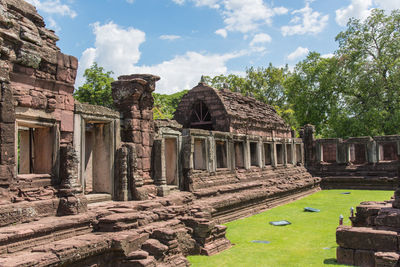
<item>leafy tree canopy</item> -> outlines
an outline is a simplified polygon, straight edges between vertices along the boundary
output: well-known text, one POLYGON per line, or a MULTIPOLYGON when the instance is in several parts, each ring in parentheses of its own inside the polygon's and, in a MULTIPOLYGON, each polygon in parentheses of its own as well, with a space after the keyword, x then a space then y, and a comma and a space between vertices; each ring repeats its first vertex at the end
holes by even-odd
POLYGON ((188 91, 189 90, 184 90, 180 92, 179 92, 169 95, 154 93, 153 92, 154 102, 153 115, 154 119, 172 119, 175 111, 182 98, 188 91))
POLYGON ((104 106, 109 108, 113 108, 113 100, 111 94, 111 83, 115 80, 110 76, 114 73, 110 71, 106 72, 103 67, 101 67, 95 62, 90 68, 86 69, 83 76, 86 80, 84 84, 77 89, 74 93, 74 97, 80 102, 85 103, 104 106))

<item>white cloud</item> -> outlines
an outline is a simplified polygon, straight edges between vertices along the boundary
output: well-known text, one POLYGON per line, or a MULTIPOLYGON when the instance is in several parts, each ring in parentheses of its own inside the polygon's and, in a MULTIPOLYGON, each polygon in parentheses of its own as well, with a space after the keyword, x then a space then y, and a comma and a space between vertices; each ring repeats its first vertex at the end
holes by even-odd
POLYGON ((228 60, 238 57, 242 55, 242 53, 215 54, 203 54, 195 52, 188 52, 185 54, 176 56, 172 59, 153 66, 135 66, 132 71, 134 73, 149 73, 157 75, 161 77, 161 80, 157 83, 156 90, 160 93, 168 93, 168 94, 180 91, 184 89, 189 89, 195 86, 199 81, 202 75, 207 75, 214 76, 227 73, 228 71, 226 64, 228 60))
POLYGON ((181 38, 181 36, 177 35, 162 35, 158 38, 162 40, 167 40, 171 41, 176 40, 181 38))
POLYGON ((333 53, 328 53, 326 54, 322 54, 321 57, 324 58, 331 58, 335 56, 333 53))
POLYGON ((66 4, 62 4, 60 0, 43 0, 45 1, 37 0, 26 0, 27 2, 32 4, 33 5, 40 11, 50 14, 55 14, 63 16, 68 16, 71 18, 75 18, 78 14, 67 5, 66 4))
POLYGON ((112 70, 117 76, 123 74, 132 69, 134 65, 139 61, 141 54, 138 47, 145 41, 145 33, 139 30, 130 27, 126 29, 112 22, 102 25, 97 22, 92 25, 95 36, 95 48, 89 48, 84 51, 80 60, 80 66, 78 71, 78 75, 77 86, 82 85, 78 82, 81 82, 84 70, 96 61, 101 66, 108 70, 112 70))
POLYGON ((201 75, 213 75, 226 74, 228 71, 226 64, 229 60, 243 55, 247 52, 243 52, 220 54, 212 54, 192 52, 188 52, 183 55, 179 55, 155 65, 147 66, 141 66, 136 64, 140 61, 141 54, 139 48, 142 43, 145 42, 145 33, 137 29, 131 28, 124 28, 112 22, 102 25, 98 23, 93 24, 93 32, 96 38, 94 47, 86 49, 82 54, 78 71, 77 86, 79 86, 85 81, 82 79, 84 70, 96 62, 107 70, 113 71, 115 77, 123 74, 140 73, 149 73, 159 75, 162 79, 157 84, 157 92, 166 93, 171 93, 190 88, 197 84, 200 79, 201 75))
MULTIPOLYGON (((286 14, 289 10, 284 7, 270 7, 262 0, 245 0, 247 1, 239 0, 188 0, 195 4, 195 6, 202 7, 204 6, 218 10, 223 18, 226 31, 237 31, 245 34, 256 30, 263 25, 270 25, 272 22, 272 16, 286 14)), ((186 0, 171 0, 178 4, 183 4, 186 0)), ((220 31, 219 35, 223 36, 220 31)))
POLYGON ((288 9, 284 7, 277 7, 273 8, 274 13, 278 15, 283 15, 288 13, 288 9))
POLYGON ((132 3, 136 0, 125 0, 129 3, 132 3))
POLYGON ((219 29, 215 31, 215 34, 222 36, 224 38, 228 37, 227 36, 227 31, 224 29, 219 29))
POLYGON ((400 1, 396 0, 351 0, 350 4, 343 8, 336 10, 336 22, 341 26, 345 26, 350 18, 354 18, 362 20, 366 19, 370 15, 372 8, 377 7, 383 9, 387 12, 389 12, 395 9, 400 9, 400 1))
POLYGON ((351 0, 351 4, 347 7, 336 10, 336 22, 341 26, 345 26, 350 18, 352 17, 363 20, 369 16, 371 10, 370 8, 372 5, 372 0, 351 0))
MULTIPOLYGON (((222 12, 224 18, 224 22, 228 31, 236 31, 246 33, 256 30, 262 25, 270 25, 272 22, 272 17, 276 14, 273 8, 268 7, 262 0, 249 0, 245 1, 239 0, 222 0, 223 7, 222 12)), ((283 9, 277 9, 278 12, 281 13, 283 9)))
POLYGON ((271 42, 272 38, 268 34, 264 33, 259 33, 261 34, 256 34, 253 39, 250 43, 250 46, 255 46, 253 45, 267 43, 271 42))
POLYGON ((287 56, 287 58, 289 61, 293 61, 300 58, 305 56, 309 53, 309 49, 308 48, 304 48, 300 46, 294 51, 287 56))
POLYGON ((395 9, 400 9, 400 1, 396 0, 374 0, 375 3, 379 8, 384 9, 388 11, 391 11, 395 9))
POLYGON ((310 6, 310 1, 307 1, 305 7, 301 9, 291 12, 291 14, 295 16, 289 22, 294 25, 288 25, 281 27, 281 31, 284 36, 310 34, 315 34, 320 33, 326 26, 330 15, 324 15, 318 12, 313 10, 310 6))

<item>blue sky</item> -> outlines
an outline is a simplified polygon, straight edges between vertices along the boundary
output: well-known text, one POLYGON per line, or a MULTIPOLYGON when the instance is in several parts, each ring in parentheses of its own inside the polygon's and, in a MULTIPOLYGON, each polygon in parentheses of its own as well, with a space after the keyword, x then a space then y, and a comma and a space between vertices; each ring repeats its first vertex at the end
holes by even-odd
POLYGON ((195 86, 203 74, 211 76, 230 73, 243 74, 247 67, 267 66, 270 62, 277 67, 287 64, 292 67, 306 56, 309 51, 316 51, 325 56, 331 55, 337 48, 335 37, 345 26, 350 17, 365 18, 372 8, 381 8, 389 11, 400 7, 400 0, 295 0, 145 0, 27 0, 36 7, 45 20, 48 27, 54 29, 60 38, 58 45, 64 53, 76 56, 80 62, 76 87, 83 83, 82 72, 95 61, 107 70, 113 71, 115 77, 123 74, 140 73, 151 73, 161 76, 155 92, 164 93, 172 93, 195 86))

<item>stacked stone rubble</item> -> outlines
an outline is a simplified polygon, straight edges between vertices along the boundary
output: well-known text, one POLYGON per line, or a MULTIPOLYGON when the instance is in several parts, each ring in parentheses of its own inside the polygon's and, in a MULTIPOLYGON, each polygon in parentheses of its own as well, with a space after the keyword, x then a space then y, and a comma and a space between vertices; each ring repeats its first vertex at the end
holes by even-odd
POLYGON ((30 232, 19 225, 0 228, 0 234, 4 237, 0 241, 0 266, 190 266, 186 256, 199 254, 212 255, 230 247, 230 243, 225 237, 226 226, 217 225, 211 220, 210 207, 198 206, 192 194, 180 192, 166 197, 148 201, 124 202, 126 203, 110 202, 90 207, 87 213, 59 218, 45 218, 30 224, 30 232))
POLYGON ((352 226, 338 226, 336 233, 336 240, 339 246, 337 249, 337 259, 338 263, 358 266, 364 266, 391 267, 400 266, 400 210, 398 205, 399 201, 399 189, 397 189, 393 200, 382 202, 362 202, 356 209, 356 216, 351 218, 352 226))

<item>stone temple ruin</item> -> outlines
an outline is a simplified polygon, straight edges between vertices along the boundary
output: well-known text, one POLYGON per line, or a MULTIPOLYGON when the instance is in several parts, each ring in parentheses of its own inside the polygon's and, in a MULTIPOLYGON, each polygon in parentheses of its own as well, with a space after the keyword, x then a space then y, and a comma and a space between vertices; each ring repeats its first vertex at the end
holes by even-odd
MULTIPOLYGON (((112 94, 116 110, 76 102, 72 96, 78 64, 76 57, 64 55, 56 45, 58 38, 53 31, 46 29, 42 18, 33 6, 21 0, 0 0, 0 266, 53 266, 57 265, 80 266, 188 266, 187 255, 211 255, 231 247, 230 241, 225 238, 226 227, 217 224, 254 214, 319 190, 321 185, 326 188, 350 185, 355 188, 396 187, 400 136, 365 138, 314 140, 312 126, 306 125, 298 139, 273 108, 254 99, 225 89, 217 90, 201 82, 184 96, 175 114, 174 120, 153 120, 153 92, 160 77, 149 75, 122 75, 112 85, 112 94)), ((379 220, 379 214, 397 214, 398 210, 389 208, 389 202, 360 206, 353 226, 374 227, 378 225, 391 227, 398 226, 397 221, 379 220)), ((359 228, 338 228, 338 258, 345 263, 355 258, 360 248, 341 243, 340 232, 357 232, 359 228)), ((378 262, 377 256, 370 251, 389 251, 366 248, 372 250, 363 254, 378 262)))

